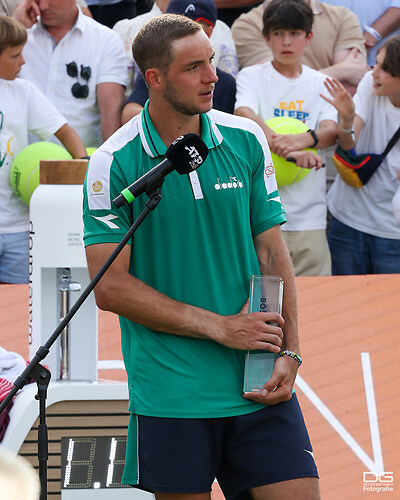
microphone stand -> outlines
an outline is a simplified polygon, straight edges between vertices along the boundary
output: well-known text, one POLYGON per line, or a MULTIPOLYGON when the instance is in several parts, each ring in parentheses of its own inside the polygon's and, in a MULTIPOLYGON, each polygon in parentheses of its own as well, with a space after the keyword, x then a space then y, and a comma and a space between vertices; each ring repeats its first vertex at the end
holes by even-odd
POLYGON ((19 377, 15 380, 13 388, 0 405, 0 413, 6 408, 17 392, 23 388, 30 379, 35 380, 39 389, 35 399, 39 400, 39 413, 40 423, 38 429, 38 449, 39 475, 41 487, 40 500, 47 500, 47 472, 48 450, 48 435, 46 421, 46 406, 45 401, 47 397, 47 388, 49 384, 51 375, 48 369, 39 364, 48 354, 51 347, 85 301, 92 291, 149 213, 156 208, 161 199, 161 188, 165 178, 160 174, 152 175, 147 183, 145 192, 149 199, 146 203, 146 206, 117 246, 97 273, 81 294, 46 342, 38 349, 35 355, 19 377))

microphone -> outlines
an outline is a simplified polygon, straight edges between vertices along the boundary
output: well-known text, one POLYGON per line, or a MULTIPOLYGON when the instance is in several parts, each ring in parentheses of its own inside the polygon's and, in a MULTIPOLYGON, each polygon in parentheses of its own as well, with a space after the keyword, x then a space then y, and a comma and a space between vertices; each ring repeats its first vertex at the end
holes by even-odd
POLYGON ((118 208, 126 203, 130 203, 151 186, 150 182, 160 181, 160 176, 163 180, 165 176, 175 170, 181 175, 189 173, 197 169, 205 160, 208 154, 208 149, 206 145, 198 135, 193 133, 180 136, 173 141, 167 150, 165 159, 125 189, 113 200, 113 204, 118 208))

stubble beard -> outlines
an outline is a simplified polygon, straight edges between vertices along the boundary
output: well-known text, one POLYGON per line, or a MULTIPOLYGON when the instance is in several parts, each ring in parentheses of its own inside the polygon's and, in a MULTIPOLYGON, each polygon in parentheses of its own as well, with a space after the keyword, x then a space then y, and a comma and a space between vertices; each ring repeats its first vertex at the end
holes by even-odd
POLYGON ((193 105, 193 106, 181 101, 175 88, 170 82, 167 82, 163 93, 163 97, 170 106, 176 111, 184 115, 193 116, 207 112, 212 108, 212 102, 210 102, 209 109, 205 110, 199 108, 193 105))

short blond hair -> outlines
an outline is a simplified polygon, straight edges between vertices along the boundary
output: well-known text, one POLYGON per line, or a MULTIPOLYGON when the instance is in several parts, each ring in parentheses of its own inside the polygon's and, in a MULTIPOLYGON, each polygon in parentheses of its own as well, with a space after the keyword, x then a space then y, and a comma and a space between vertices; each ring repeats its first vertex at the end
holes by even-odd
POLYGON ((12 452, 4 447, 0 447, 0 484, 1 498, 16 500, 39 500, 40 492, 40 483, 38 475, 31 464, 23 457, 12 452))
POLYGON ((10 17, 0 14, 0 54, 2 54, 5 49, 9 47, 14 47, 25 44, 27 40, 27 32, 24 26, 18 21, 10 17))
POLYGON ((176 40, 195 34, 203 29, 200 24, 183 15, 169 14, 165 14, 156 17, 144 24, 135 37, 132 44, 132 51, 133 57, 144 77, 146 71, 150 68, 156 68, 166 73, 173 59, 172 43, 176 40))

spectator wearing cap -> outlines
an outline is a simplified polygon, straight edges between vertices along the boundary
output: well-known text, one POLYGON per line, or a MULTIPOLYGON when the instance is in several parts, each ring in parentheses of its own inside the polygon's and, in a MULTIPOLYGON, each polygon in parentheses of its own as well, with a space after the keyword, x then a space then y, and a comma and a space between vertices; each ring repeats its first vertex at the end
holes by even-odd
MULTIPOLYGON (((207 36, 211 39, 213 31, 217 21, 217 8, 212 0, 171 0, 166 13, 184 15, 201 24, 207 36)), ((233 76, 217 67, 216 69, 218 80, 215 86, 213 101, 213 108, 222 111, 233 114, 236 96, 236 82, 233 76)), ((122 123, 124 124, 134 116, 141 112, 148 97, 148 89, 145 81, 140 72, 136 77, 133 90, 127 100, 122 112, 122 123)))
MULTIPOLYGON (((131 48, 133 40, 140 28, 148 21, 158 15, 166 13, 170 0, 155 0, 152 9, 148 12, 131 19, 124 19, 116 23, 113 29, 121 38, 124 45, 128 70, 129 80, 125 95, 128 97, 131 93, 135 79, 139 71, 132 56, 131 48)), ((215 51, 215 63, 218 68, 236 77, 238 70, 238 62, 235 45, 230 28, 224 22, 217 20, 211 35, 210 40, 215 51)), ((185 9, 189 9, 194 3, 187 0, 183 0, 179 9, 180 13, 184 14, 185 9)), ((204 5, 209 4, 209 9, 216 8, 213 0, 202 0, 204 5)))

